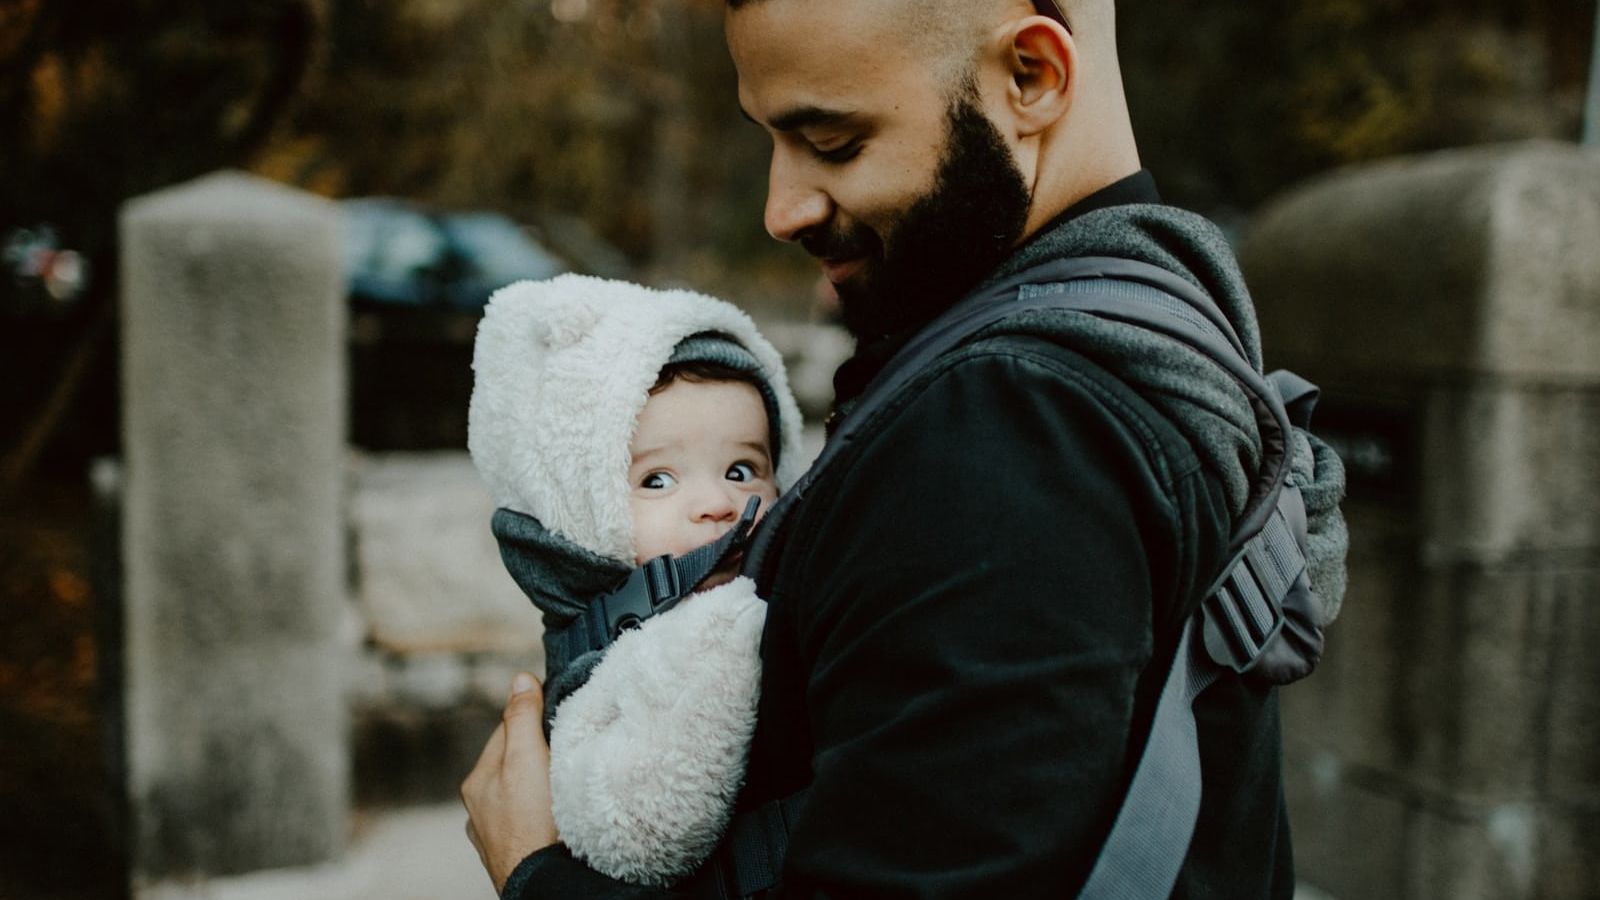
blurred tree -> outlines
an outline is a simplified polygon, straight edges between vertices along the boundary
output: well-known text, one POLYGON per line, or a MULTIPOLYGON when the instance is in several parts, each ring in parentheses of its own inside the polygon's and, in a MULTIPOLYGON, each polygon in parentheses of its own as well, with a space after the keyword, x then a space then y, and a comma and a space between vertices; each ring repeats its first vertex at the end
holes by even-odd
POLYGON ((1206 211, 1247 210, 1289 184, 1330 166, 1457 145, 1533 137, 1576 138, 1595 7, 1592 0, 1241 0, 1227 5, 1194 3, 1120 4, 1121 34, 1130 98, 1147 163, 1159 173, 1170 199, 1206 211))
POLYGON ((227 4, 146 0, 75 0, 71 3, 36 0, 0 0, 0 128, 20 138, 0 144, 0 164, 8 176, 0 187, 0 224, 54 221, 69 242, 100 252, 110 245, 116 207, 123 199, 221 167, 243 165, 266 142, 275 124, 296 94, 311 60, 317 32, 319 0, 248 0, 227 4))
POLYGON ((290 130, 258 167, 271 175, 340 195, 397 194, 445 206, 490 206, 526 222, 580 219, 623 250, 650 277, 716 284, 732 273, 799 268, 759 230, 767 139, 738 115, 732 67, 721 36, 722 0, 531 0, 515 4, 492 0, 338 0, 330 11, 328 56, 290 130))
MULTIPOLYGON (((761 305, 768 295, 802 306, 812 271, 798 252, 778 247, 760 229, 768 139, 738 115, 732 66, 722 40, 723 0, 248 0, 225 4, 188 0, 0 0, 0 126, 20 138, 1 145, 0 227, 53 221, 68 245, 89 251, 102 277, 114 271, 114 212, 123 198, 224 165, 250 164, 259 172, 333 196, 392 193, 453 207, 494 207, 526 222, 581 221, 627 253, 646 279, 685 281, 761 305)), ((1120 3, 1122 52, 1141 147, 1170 201, 1234 220, 1278 190, 1331 165, 1487 140, 1577 135, 1596 0, 1239 0, 1229 3, 1120 3)), ((8 426, 65 365, 59 348, 41 364, 36 341, 24 344, 37 377, 8 380, 0 411, 8 426)))
POLYGON ((263 145, 297 93, 316 48, 320 0, 71 0, 0 0, 0 244, 16 229, 50 224, 64 246, 80 251, 89 259, 90 287, 75 303, 41 307, 12 301, 19 290, 9 271, 0 272, 0 541, 0 591, 13 614, 0 624, 9 665, 0 670, 0 729, 9 738, 0 765, 6 815, 0 819, 0 881, 30 896, 29 881, 47 882, 49 896, 124 896, 127 888, 114 766, 98 756, 93 680, 106 674, 90 630, 81 517, 17 490, 41 460, 76 486, 84 485, 87 457, 114 451, 118 440, 115 344, 118 210, 126 199, 221 167, 245 165, 263 145))
POLYGON ((245 0, 233 3, 143 0, 0 0, 0 132, 12 137, 0 144, 0 241, 15 228, 49 222, 65 244, 87 255, 94 282, 77 307, 11 324, 0 335, 0 424, 0 495, 14 487, 48 445, 49 437, 66 417, 82 384, 91 377, 98 385, 94 420, 65 462, 79 469, 83 456, 115 445, 115 412, 106 341, 113 326, 116 218, 119 205, 130 197, 225 166, 243 166, 267 142, 277 121, 296 96, 316 46, 321 0, 245 0))
MULTIPOLYGON (((333 0, 328 63, 267 172, 334 193, 399 193, 449 205, 493 205, 528 222, 555 213, 584 219, 652 272, 705 285, 735 273, 797 272, 758 228, 765 169, 765 138, 737 116, 733 72, 721 39, 722 0, 396 0, 333 0)), ((1226 217, 1242 213, 1293 181, 1330 166, 1401 152, 1506 138, 1575 135, 1594 0, 1242 0, 1232 3, 1121 3, 1122 40, 1136 122, 1149 163, 1173 201, 1226 217)))

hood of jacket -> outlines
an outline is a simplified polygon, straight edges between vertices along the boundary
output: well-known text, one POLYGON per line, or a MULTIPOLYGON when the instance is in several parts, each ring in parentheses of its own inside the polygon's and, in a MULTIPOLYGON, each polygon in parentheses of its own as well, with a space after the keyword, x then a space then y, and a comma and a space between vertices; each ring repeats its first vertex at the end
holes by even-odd
MULTIPOLYGON (((1218 477, 1234 515, 1244 510, 1262 460, 1262 443, 1247 394, 1225 370, 1203 354, 1142 328, 1089 315, 1046 312, 1020 314, 989 329, 1044 336, 1079 351, 1131 385, 1186 436, 1202 464, 1218 477)), ((1047 229, 1022 246, 990 279, 996 282, 1054 258, 1103 256, 1118 257, 1152 264, 1190 281, 1210 296, 1232 324, 1254 369, 1263 369, 1259 329, 1252 301, 1229 242, 1211 221, 1193 213, 1166 205, 1130 204, 1095 210, 1047 229)), ((1336 615, 1344 593, 1348 537, 1338 505, 1344 494, 1344 471, 1335 453, 1310 435, 1296 429, 1290 479, 1300 487, 1307 506, 1310 528, 1310 576, 1329 623, 1336 615)))
POLYGON ((474 386, 469 408, 468 449, 498 508, 492 524, 511 574, 545 615, 547 627, 569 621, 591 597, 613 587, 634 565, 628 474, 631 444, 638 417, 661 370, 681 340, 711 331, 737 342, 753 355, 776 398, 779 442, 777 478, 780 489, 792 483, 802 470, 801 415, 790 391, 781 357, 746 314, 724 301, 686 290, 656 290, 634 284, 576 275, 564 275, 547 281, 515 283, 492 295, 477 333, 473 358, 474 386))
MULTIPOLYGON (((1220 477, 1235 515, 1242 511, 1261 458, 1260 439, 1247 395, 1224 370, 1199 353, 1144 329, 1091 316, 1044 312, 1018 316, 996 328, 1044 335, 1073 346, 1133 386, 1184 431, 1206 465, 1220 477)), ((1233 325, 1254 368, 1262 369, 1259 331, 1252 302, 1229 245, 1215 226, 1203 217, 1164 205, 1140 204, 1098 209, 1044 232, 1026 244, 999 269, 992 280, 1001 280, 1052 258, 1109 256, 1150 263, 1190 281, 1211 297, 1233 325)))

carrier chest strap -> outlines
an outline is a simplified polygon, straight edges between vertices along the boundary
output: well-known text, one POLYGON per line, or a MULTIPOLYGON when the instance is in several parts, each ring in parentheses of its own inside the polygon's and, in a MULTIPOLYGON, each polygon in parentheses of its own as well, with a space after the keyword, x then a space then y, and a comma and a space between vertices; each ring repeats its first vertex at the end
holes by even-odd
POLYGON ((736 524, 719 539, 680 556, 662 555, 649 560, 632 571, 624 582, 610 592, 592 600, 573 621, 558 631, 546 645, 551 657, 548 663, 550 672, 559 672, 574 660, 588 653, 605 649, 625 632, 670 609, 696 589, 714 571, 745 547, 756 518, 761 498, 751 496, 736 524))

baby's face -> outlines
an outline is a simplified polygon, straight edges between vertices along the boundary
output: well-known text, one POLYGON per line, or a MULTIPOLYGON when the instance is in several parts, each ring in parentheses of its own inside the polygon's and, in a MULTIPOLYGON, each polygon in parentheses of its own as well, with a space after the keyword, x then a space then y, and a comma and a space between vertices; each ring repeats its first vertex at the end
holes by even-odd
POLYGON ((639 416, 630 451, 630 503, 637 564, 663 554, 680 555, 713 541, 732 528, 751 495, 762 498, 761 513, 766 513, 777 493, 770 451, 767 413, 757 389, 748 384, 733 382, 698 382, 679 379, 653 394, 639 416))

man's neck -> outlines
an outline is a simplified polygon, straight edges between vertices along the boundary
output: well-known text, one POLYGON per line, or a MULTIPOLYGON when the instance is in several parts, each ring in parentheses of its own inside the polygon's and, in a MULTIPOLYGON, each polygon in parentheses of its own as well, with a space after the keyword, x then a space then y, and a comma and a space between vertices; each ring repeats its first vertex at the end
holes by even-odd
POLYGON ((1107 85, 1102 71, 1100 87, 1082 86, 1069 117, 1062 120, 1052 129, 1041 134, 1032 189, 1033 205, 1023 231, 1025 240, 1083 200, 1143 169, 1120 78, 1107 85))
POLYGON ((1137 155, 1127 160, 1118 160, 1115 164, 1101 167, 1099 171, 1080 175, 1065 187, 1042 180, 1036 189, 1035 201, 1030 210, 1019 245, 1025 243, 1086 200, 1142 171, 1137 155))
POLYGON ((1154 178, 1148 170, 1138 169, 1079 198, 1047 219, 1031 230, 1019 241, 1017 248, 1019 252, 1037 238, 1072 220, 1099 209, 1115 206, 1140 203, 1161 203, 1161 198, 1154 178))

